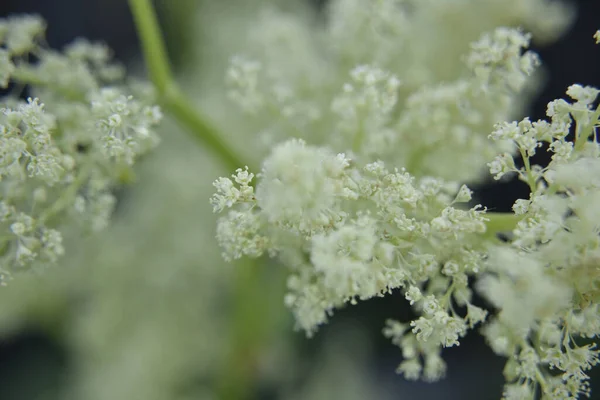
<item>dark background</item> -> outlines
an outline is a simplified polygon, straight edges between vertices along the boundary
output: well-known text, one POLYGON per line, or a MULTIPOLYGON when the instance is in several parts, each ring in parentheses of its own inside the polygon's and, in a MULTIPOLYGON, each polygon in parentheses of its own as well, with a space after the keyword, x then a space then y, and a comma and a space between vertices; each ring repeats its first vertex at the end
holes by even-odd
MULTIPOLYGON (((443 352, 448 364, 447 379, 434 384, 409 383, 394 375, 393 371, 401 358, 401 352, 381 336, 381 328, 389 315, 404 320, 410 318, 410 311, 403 299, 396 295, 359 304, 338 312, 332 323, 324 328, 316 338, 308 341, 299 336, 298 345, 304 347, 309 357, 319 352, 328 333, 344 322, 350 320, 365 326, 373 340, 376 353, 372 367, 374 376, 402 399, 497 399, 501 398, 503 358, 495 357, 478 334, 470 334, 461 342, 461 346, 443 352)), ((0 17, 15 13, 36 13, 42 15, 48 23, 47 41, 53 47, 60 47, 79 36, 106 42, 114 51, 117 58, 126 63, 139 57, 139 48, 126 0, 1 0, 0 5, 0 17)), ((536 48, 549 73, 549 80, 545 88, 533 103, 528 114, 534 120, 544 117, 547 102, 563 96, 567 88, 572 82, 600 87, 600 46, 594 46, 591 36, 600 26, 600 0, 573 0, 579 9, 578 18, 566 35, 550 47, 536 48)), ((61 384, 62 372, 69 368, 68 356, 60 344, 32 329, 0 343, 0 400, 29 400, 39 398, 35 386, 50 388, 61 384), (32 375, 37 379, 19 391, 7 391, 6 387, 28 380, 32 375)), ((529 196, 524 184, 515 181, 506 183, 490 183, 475 189, 481 203, 499 211, 508 211, 516 198, 529 196)), ((592 386, 593 399, 600 399, 599 371, 595 371, 592 386)), ((167 31, 167 37, 172 44, 184 39, 179 32, 167 31)), ((549 158, 543 151, 537 160, 541 165, 549 158)), ((308 0, 316 6, 321 6, 326 0, 308 0)), ((267 387, 263 398, 271 398, 267 387)), ((178 0, 190 3, 194 0, 178 0)))

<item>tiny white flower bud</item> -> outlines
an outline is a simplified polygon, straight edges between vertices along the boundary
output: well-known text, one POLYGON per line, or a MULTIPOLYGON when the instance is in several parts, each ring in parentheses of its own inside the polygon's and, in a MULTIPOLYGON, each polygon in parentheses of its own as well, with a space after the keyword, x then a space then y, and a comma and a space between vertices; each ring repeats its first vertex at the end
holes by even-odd
POLYGON ((109 127, 113 128, 117 128, 121 126, 122 124, 122 119, 120 115, 118 114, 113 114, 108 117, 108 121, 107 122, 109 127))
POLYGON ((432 315, 437 312, 440 308, 440 307, 437 300, 432 294, 424 298, 423 308, 423 312, 427 315, 432 315))
POLYGON ((466 185, 462 185, 460 188, 458 193, 454 201, 457 203, 466 203, 470 201, 472 197, 472 192, 466 185))
POLYGON ((411 306, 412 305, 416 302, 420 301, 423 297, 419 288, 415 286, 410 286, 406 292, 405 294, 405 298, 410 301, 411 306))
POLYGON ((26 228, 24 224, 20 222, 16 222, 12 224, 11 224, 10 228, 13 233, 18 236, 21 236, 25 234, 26 232, 26 228))
POLYGON ((442 269, 442 273, 448 276, 452 276, 459 272, 459 265, 454 261, 449 261, 444 264, 444 265, 442 269))

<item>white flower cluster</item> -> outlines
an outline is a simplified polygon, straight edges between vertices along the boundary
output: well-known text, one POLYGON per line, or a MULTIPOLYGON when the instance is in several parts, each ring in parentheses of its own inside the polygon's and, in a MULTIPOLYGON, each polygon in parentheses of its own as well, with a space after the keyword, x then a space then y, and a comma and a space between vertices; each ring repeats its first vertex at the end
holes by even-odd
POLYGON ((477 76, 486 81, 509 85, 510 89, 517 91, 521 90, 532 73, 539 64, 539 59, 536 53, 527 50, 523 55, 522 52, 529 47, 531 35, 523 33, 517 30, 506 28, 497 28, 492 35, 485 34, 480 40, 471 45, 472 50, 466 59, 467 64, 477 76))
MULTIPOLYGON (((248 116, 249 122, 266 140, 256 141, 263 154, 275 144, 290 137, 296 137, 340 151, 351 150, 353 159, 366 163, 376 158, 393 165, 406 168, 414 176, 436 176, 449 180, 472 181, 485 177, 484 164, 497 153, 512 150, 487 139, 489 128, 497 121, 507 119, 524 94, 526 80, 538 64, 537 55, 526 50, 531 37, 518 29, 499 28, 487 35, 482 28, 472 27, 461 48, 448 55, 444 62, 428 59, 438 46, 445 49, 447 43, 441 35, 435 40, 423 32, 446 23, 447 15, 432 12, 433 3, 391 0, 372 2, 367 5, 355 0, 332 1, 328 24, 322 33, 303 33, 312 36, 313 48, 307 49, 306 40, 287 38, 285 30, 277 24, 277 38, 299 45, 308 60, 303 70, 296 66, 289 72, 289 63, 281 58, 279 46, 262 46, 257 55, 233 57, 226 78, 229 96, 248 116), (423 43, 426 39, 435 42, 422 44, 428 53, 422 54, 409 43, 423 43), (326 59, 317 57, 322 53, 330 54, 326 59), (442 73, 437 70, 439 66, 447 67, 442 73)), ((467 0, 440 5, 448 13, 459 13, 466 4, 475 3, 467 0)), ((269 26, 289 17, 273 11, 265 23, 269 26)), ((286 33, 294 37, 300 34, 297 27, 286 33)), ((262 35, 266 44, 272 41, 262 35)), ((496 27, 491 21, 488 30, 496 27)), ((485 15, 492 21, 495 16, 485 15)))
POLYGON ((83 221, 88 230, 100 230, 106 225, 115 202, 111 189, 130 174, 129 169, 135 158, 153 148, 158 141, 153 129, 161 117, 160 110, 125 95, 122 85, 122 68, 110 62, 110 54, 104 46, 91 44, 81 40, 69 46, 63 54, 42 47, 45 24, 40 18, 33 16, 17 16, 0 22, 0 86, 7 89, 7 95, 0 100, 0 221, 5 231, 0 240, 0 271, 3 281, 9 278, 12 270, 55 262, 64 252, 61 232, 70 219, 83 221), (35 97, 22 101, 19 91, 23 86, 35 97), (36 61, 29 62, 31 53, 36 55, 36 61))
MULTIPOLYGON (((238 88, 251 87, 252 91, 236 91, 238 103, 251 94, 255 119, 263 112, 276 117, 266 130, 290 137, 298 134, 320 146, 311 146, 296 138, 275 146, 265 161, 255 189, 249 179, 220 179, 214 183, 218 190, 212 201, 217 212, 232 208, 220 221, 217 236, 227 259, 266 254, 276 257, 291 270, 285 303, 292 309, 298 326, 311 335, 338 307, 400 288, 419 316, 410 323, 390 320, 383 333, 402 349, 404 360, 397 369, 409 379, 439 380, 446 368, 439 349, 457 345, 468 329, 485 322, 482 331, 495 353, 507 357, 505 399, 533 398, 536 392, 548 399, 574 399, 590 394, 587 371, 599 362, 599 350, 582 340, 600 336, 600 276, 597 266, 600 255, 600 151, 597 134, 600 122, 599 89, 573 84, 566 93, 573 101, 557 100, 548 104, 548 120, 504 122, 526 88, 539 61, 537 55, 527 50, 531 36, 516 28, 498 28, 480 36, 463 59, 467 67, 464 73, 437 73, 438 83, 428 74, 435 69, 425 62, 446 66, 411 48, 410 36, 428 37, 420 27, 421 8, 434 2, 379 1, 366 6, 354 0, 339 0, 331 5, 336 11, 323 37, 333 61, 315 79, 321 86, 302 85, 308 75, 294 74, 300 83, 287 82, 288 105, 310 102, 322 112, 300 122, 304 114, 279 111, 267 94, 278 81, 259 63, 246 61, 250 78, 234 81, 238 88), (496 180, 512 174, 530 186, 531 198, 516 200, 512 215, 490 215, 481 205, 466 209, 459 204, 471 201, 471 190, 455 183, 479 179, 485 163, 496 180), (470 280, 492 307, 488 311, 472 303, 470 280), (544 148, 553 154, 548 166, 535 165, 531 158, 544 148), (403 65, 388 55, 409 54, 414 57, 403 65), (500 217, 514 222, 513 226, 494 226, 500 217), (512 231, 505 241, 497 239, 495 232, 512 231), (350 70, 350 81, 339 82, 334 79, 350 70), (390 52, 391 37, 402 51, 390 52), (389 171, 386 165, 404 167, 389 171)), ((427 10, 429 29, 436 17, 449 18, 460 4, 478 7, 466 0, 458 2, 435 2, 435 11, 427 10)), ((541 2, 520 2, 518 14, 532 17, 541 2)), ((492 0, 484 2, 487 10, 495 9, 492 0)))
POLYGON ((485 318, 474 311, 465 318, 454 310, 451 299, 474 310, 467 278, 479 271, 483 256, 480 237, 486 230, 485 210, 479 206, 466 210, 459 205, 470 200, 470 191, 465 187, 431 178, 416 179, 404 170, 388 171, 382 161, 360 166, 342 154, 336 154, 323 147, 310 146, 301 140, 293 139, 276 146, 265 161, 255 190, 250 186, 253 174, 239 168, 233 179, 221 178, 214 182, 217 192, 211 200, 216 212, 231 209, 218 223, 217 237, 228 260, 246 255, 256 257, 265 253, 278 258, 291 269, 285 303, 293 310, 298 327, 311 336, 335 309, 356 301, 383 295, 396 288, 403 288, 422 316, 411 324, 413 328, 401 334, 414 344, 412 363, 417 362, 419 353, 426 358, 439 360, 432 375, 441 376, 443 364, 439 358, 440 347, 456 345, 469 327, 485 318))
POLYGON ((228 95, 233 101, 239 104, 243 111, 250 113, 254 112, 263 106, 264 100, 258 88, 259 72, 262 66, 259 62, 245 59, 240 56, 232 57, 229 69, 227 72, 226 81, 230 89, 228 95))
POLYGON ((344 85, 341 93, 334 97, 331 106, 332 112, 340 118, 336 124, 336 130, 332 136, 338 142, 336 147, 341 147, 351 142, 354 151, 368 155, 381 154, 394 138, 394 132, 389 127, 394 109, 397 103, 399 83, 398 78, 385 71, 375 67, 364 65, 360 65, 350 72, 351 82, 344 85))
POLYGON ((509 358, 504 373, 509 382, 505 391, 506 399, 516 399, 526 395, 532 398, 537 385, 547 399, 572 399, 590 394, 586 371, 598 363, 600 354, 594 345, 582 343, 582 338, 594 338, 600 335, 599 291, 600 229, 600 150, 597 133, 600 123, 600 108, 597 104, 599 89, 572 84, 566 92, 573 101, 555 100, 548 105, 547 114, 550 120, 531 122, 528 118, 518 122, 499 124, 490 136, 495 141, 510 141, 518 148, 523 166, 518 168, 511 155, 503 154, 489 164, 492 173, 499 177, 506 173, 514 173, 531 187, 530 199, 518 199, 512 208, 520 220, 513 231, 510 245, 491 252, 488 261, 490 274, 478 282, 479 291, 500 311, 493 321, 485 327, 484 334, 495 352, 509 358), (551 162, 546 166, 533 165, 531 158, 541 146, 553 153, 551 162), (566 141, 570 132, 574 132, 573 142, 566 141))
POLYGON ((547 40, 559 35, 569 21, 571 13, 564 3, 545 0, 477 0, 444 1, 436 0, 383 0, 372 2, 367 6, 360 0, 335 0, 330 2, 328 11, 329 23, 326 34, 330 50, 347 67, 363 63, 374 63, 401 76, 408 87, 417 88, 423 85, 455 79, 456 73, 461 66, 457 62, 470 43, 483 33, 504 25, 523 26, 533 32, 538 40, 547 40))
POLYGON ((96 128, 102 133, 100 137, 101 147, 105 157, 127 165, 132 165, 137 156, 145 153, 157 144, 158 138, 152 130, 152 127, 158 124, 162 118, 162 114, 158 106, 147 106, 133 99, 133 96, 125 96, 120 89, 113 88, 104 88, 91 95, 91 112, 97 123, 96 128))

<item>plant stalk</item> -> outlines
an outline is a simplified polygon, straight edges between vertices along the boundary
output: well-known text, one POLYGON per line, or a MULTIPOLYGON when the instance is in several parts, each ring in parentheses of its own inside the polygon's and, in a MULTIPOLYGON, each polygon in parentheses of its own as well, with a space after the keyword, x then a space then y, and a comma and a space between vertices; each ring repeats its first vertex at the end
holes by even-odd
POLYGON ((193 103, 178 86, 173 76, 167 55, 166 47, 159 26, 157 17, 151 0, 128 0, 137 30, 149 76, 158 93, 159 101, 165 110, 169 114, 185 127, 190 134, 215 154, 229 171, 233 171, 248 164, 222 138, 218 131, 194 108, 193 103))
MULTIPOLYGON (((257 370, 256 365, 261 351, 272 328, 273 306, 272 291, 265 287, 268 283, 262 273, 261 260, 254 260, 236 266, 232 299, 231 321, 228 354, 216 378, 215 389, 217 398, 227 400, 251 399, 255 391, 257 370)), ((166 48, 151 0, 128 0, 141 43, 143 54, 150 78, 158 93, 159 101, 166 111, 203 145, 216 155, 227 169, 231 171, 248 164, 223 140, 221 136, 194 107, 192 101, 186 97, 177 84, 173 76, 168 59, 166 48)))

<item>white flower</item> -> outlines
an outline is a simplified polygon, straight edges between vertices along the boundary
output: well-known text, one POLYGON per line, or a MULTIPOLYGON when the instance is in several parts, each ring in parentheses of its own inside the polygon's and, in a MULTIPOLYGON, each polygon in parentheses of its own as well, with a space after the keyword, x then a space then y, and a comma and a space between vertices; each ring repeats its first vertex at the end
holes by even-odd
POLYGON ((526 383, 521 384, 513 384, 505 385, 503 395, 503 400, 529 400, 533 398, 534 392, 531 386, 526 383))
POLYGON ((600 90, 593 87, 587 86, 583 86, 576 84, 568 86, 567 93, 571 98, 575 100, 580 104, 586 107, 592 105, 598 96, 600 90))
POLYGON ((522 215, 526 213, 527 213, 530 204, 530 200, 522 199, 517 199, 514 204, 512 208, 516 216, 517 215, 522 215))
POLYGON ((462 185, 459 190, 454 201, 456 203, 466 203, 470 201, 472 197, 472 192, 466 185, 462 185))
POLYGON ((505 153, 498 156, 491 162, 487 164, 489 168, 491 174, 494 175, 494 179, 499 180, 505 175, 512 172, 516 172, 516 169, 513 158, 510 154, 505 153))
POLYGON ((343 216, 339 209, 339 202, 344 192, 343 174, 347 161, 322 148, 307 146, 303 140, 291 140, 277 146, 264 162, 261 176, 261 180, 256 189, 257 203, 263 211, 270 222, 288 226, 306 234, 317 232, 341 220, 343 216))
POLYGON ((252 257, 258 257, 264 253, 269 247, 270 243, 268 239, 260 234, 262 226, 258 215, 250 211, 242 212, 234 211, 230 211, 227 216, 219 219, 218 223, 216 236, 219 243, 223 250, 223 257, 227 260, 239 259, 244 255, 252 257))
POLYGON ((52 229, 45 229, 42 234, 41 237, 42 248, 41 253, 42 255, 52 262, 56 262, 60 256, 64 255, 65 251, 63 244, 63 239, 61 234, 59 231, 52 229))
POLYGON ((573 143, 559 140, 551 142, 549 150, 554 153, 551 160, 558 162, 565 162, 570 160, 573 150, 573 143))
POLYGON ((248 166, 244 169, 238 168, 232 177, 239 187, 235 187, 232 180, 228 178, 219 178, 213 182, 213 186, 218 190, 211 198, 210 201, 213 206, 213 212, 221 212, 226 208, 230 208, 237 203, 251 203, 255 201, 254 196, 254 189, 251 184, 255 174, 248 172, 248 166))
POLYGON ((415 321, 412 321, 410 325, 413 327, 412 332, 416 334, 417 339, 421 341, 426 342, 432 334, 434 330, 434 327, 431 320, 421 317, 415 321))
POLYGON ((547 108, 546 115, 552 118, 553 122, 556 119, 560 120, 569 119, 571 118, 568 115, 570 109, 570 105, 563 99, 558 99, 548 103, 547 108))
POLYGON ((439 354, 435 353, 428 353, 425 357, 425 366, 423 372, 423 377, 425 381, 430 382, 434 382, 439 380, 445 376, 446 371, 447 367, 446 364, 439 354))
POLYGON ((6 49, 0 49, 0 88, 4 89, 8 86, 11 76, 14 73, 15 67, 11 59, 10 54, 6 49))
POLYGON ((400 346, 402 342, 404 335, 408 328, 407 324, 400 323, 399 321, 388 319, 386 322, 386 326, 382 332, 384 336, 391 339, 393 344, 400 346))
POLYGON ((444 347, 450 347, 459 345, 458 339, 464 335, 466 331, 466 326, 465 322, 462 318, 452 317, 448 317, 446 313, 440 313, 436 315, 437 323, 439 327, 438 330, 440 338, 440 344, 444 347), (439 315, 443 315, 443 318, 437 317, 439 315))
POLYGON ((263 106, 264 101, 263 96, 259 90, 259 77, 262 67, 260 62, 248 59, 241 56, 236 56, 231 59, 229 68, 226 75, 226 82, 229 87, 229 97, 238 104, 245 112, 252 113, 256 112, 259 108, 263 106))
POLYGON ((416 302, 420 301, 422 298, 422 294, 419 288, 415 286, 410 286, 406 292, 405 297, 410 303, 412 305, 416 302))
POLYGON ((100 148, 104 149, 104 155, 110 159, 114 159, 118 163, 132 165, 137 157, 155 146, 159 140, 153 129, 160 119, 160 111, 144 105, 139 101, 115 88, 103 88, 91 96, 91 111, 98 122, 96 127, 103 133, 100 137, 95 139, 99 141, 100 148))
POLYGON ((568 164, 561 164, 554 166, 554 168, 545 173, 545 177, 549 182, 578 191, 588 188, 600 188, 600 159, 596 158, 589 158, 585 157, 568 164))
POLYGON ((491 34, 485 34, 476 42, 471 45, 472 50, 466 59, 467 64, 482 81, 494 84, 506 84, 513 90, 518 91, 522 89, 526 81, 527 76, 531 75, 540 62, 537 54, 528 51, 523 53, 523 50, 529 46, 531 36, 516 29, 500 27, 491 34))
POLYGON ((481 308, 473 305, 467 302, 467 317, 469 322, 469 326, 472 327, 479 323, 484 322, 487 316, 488 312, 481 308))
POLYGON ((366 217, 362 217, 354 224, 347 224, 325 235, 321 234, 315 235, 312 239, 311 260, 316 270, 324 274, 324 285, 342 298, 358 295, 364 298, 372 297, 377 294, 376 287, 372 283, 370 263, 377 243, 377 238, 375 234, 373 221, 366 217))
POLYGON ((396 370, 397 373, 401 374, 408 380, 415 380, 419 379, 422 370, 422 366, 417 358, 411 358, 413 359, 406 360, 401 363, 396 370))
POLYGON ((440 306, 437 300, 434 295, 430 295, 425 297, 423 301, 423 306, 422 304, 424 314, 429 315, 429 316, 434 315, 439 309, 440 311, 440 306))
POLYGON ((234 187, 233 183, 230 179, 221 177, 213 182, 213 186, 217 189, 217 193, 212 196, 210 201, 213 206, 213 212, 220 212, 226 208, 230 208, 238 201, 239 197, 239 190, 234 187))
POLYGON ((13 16, 7 21, 8 27, 6 34, 5 43, 8 50, 13 54, 19 56, 23 55, 35 49, 37 40, 41 39, 46 28, 46 24, 39 16, 27 15, 22 15, 20 16, 13 16))
POLYGON ((36 259, 37 253, 28 247, 26 243, 20 241, 18 243, 15 258, 16 263, 20 266, 24 266, 30 263, 36 259))
POLYGON ((519 128, 516 121, 508 123, 509 122, 503 122, 499 123, 494 126, 494 130, 489 136, 490 139, 495 140, 516 140, 522 133, 519 128))
POLYGON ((459 271, 459 266, 456 262, 451 260, 445 263, 442 269, 442 273, 448 276, 452 276, 458 273, 459 271))

